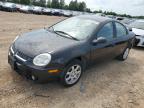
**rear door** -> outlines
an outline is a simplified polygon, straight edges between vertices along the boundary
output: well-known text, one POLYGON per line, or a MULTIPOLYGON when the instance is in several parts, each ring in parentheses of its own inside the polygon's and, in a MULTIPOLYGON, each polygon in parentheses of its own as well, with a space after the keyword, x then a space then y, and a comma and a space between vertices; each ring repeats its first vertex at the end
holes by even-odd
POLYGON ((116 38, 115 43, 116 47, 115 45, 116 49, 116 54, 118 55, 122 53, 127 46, 128 42, 128 36, 129 38, 128 33, 128 31, 126 27, 122 24, 118 22, 114 22, 114 27, 116 31, 116 38))

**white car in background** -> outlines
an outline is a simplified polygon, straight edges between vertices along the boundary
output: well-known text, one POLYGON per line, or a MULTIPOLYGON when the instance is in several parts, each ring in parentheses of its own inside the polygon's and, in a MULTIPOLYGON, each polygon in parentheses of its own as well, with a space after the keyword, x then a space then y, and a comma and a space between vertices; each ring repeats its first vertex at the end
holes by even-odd
POLYGON ((45 15, 51 15, 52 13, 50 8, 43 8, 42 13, 45 15))
POLYGON ((29 11, 29 6, 26 6, 24 5, 20 7, 19 11, 21 12, 28 13, 29 11))
POLYGON ((17 11, 17 8, 15 4, 13 3, 8 2, 4 2, 1 7, 2 9, 1 10, 10 12, 14 12, 17 11))
POLYGON ((128 25, 135 21, 135 19, 125 18, 122 20, 121 21, 122 23, 128 25))
POLYGON ((38 6, 34 6, 33 9, 33 13, 36 14, 42 14, 44 8, 38 6))
POLYGON ((56 16, 60 16, 62 11, 59 9, 51 9, 52 11, 51 10, 52 15, 56 16))
POLYGON ((3 4, 4 3, 0 1, 0 11, 2 8, 3 4))
POLYGON ((19 9, 24 5, 19 4, 15 4, 17 11, 21 10, 19 9))
POLYGON ((97 16, 101 16, 105 17, 106 15, 102 13, 98 13, 94 14, 97 16))
POLYGON ((63 10, 62 12, 63 16, 67 17, 71 17, 72 15, 72 11, 67 10, 63 10))
POLYGON ((136 46, 144 47, 144 20, 137 20, 133 22, 128 25, 132 28, 132 31, 136 34, 135 45, 136 46))
POLYGON ((72 15, 74 16, 78 16, 79 14, 79 12, 77 11, 72 11, 72 15))

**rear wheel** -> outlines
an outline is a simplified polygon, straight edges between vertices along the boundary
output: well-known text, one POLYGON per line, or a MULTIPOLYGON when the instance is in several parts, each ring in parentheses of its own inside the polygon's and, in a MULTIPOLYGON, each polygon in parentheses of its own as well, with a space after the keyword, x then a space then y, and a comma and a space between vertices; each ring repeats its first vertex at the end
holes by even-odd
POLYGON ((128 46, 123 52, 118 58, 118 59, 123 61, 127 59, 130 51, 130 48, 128 46))
POLYGON ((64 86, 72 86, 78 82, 81 76, 83 71, 83 67, 81 61, 77 60, 72 61, 68 66, 67 66, 61 79, 62 82, 64 86))

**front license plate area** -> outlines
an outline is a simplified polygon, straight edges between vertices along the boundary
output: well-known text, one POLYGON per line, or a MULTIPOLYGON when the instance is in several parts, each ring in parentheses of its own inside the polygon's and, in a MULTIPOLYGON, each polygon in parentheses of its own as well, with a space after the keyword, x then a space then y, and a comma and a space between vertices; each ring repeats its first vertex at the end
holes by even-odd
POLYGON ((16 62, 15 65, 16 72, 22 75, 23 76, 27 76, 27 70, 24 66, 23 64, 16 62))

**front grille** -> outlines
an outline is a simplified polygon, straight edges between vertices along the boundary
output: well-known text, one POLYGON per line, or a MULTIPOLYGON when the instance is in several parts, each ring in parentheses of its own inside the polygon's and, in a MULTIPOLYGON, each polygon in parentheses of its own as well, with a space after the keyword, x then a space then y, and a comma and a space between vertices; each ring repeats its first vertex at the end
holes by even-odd
POLYGON ((17 57, 18 56, 28 61, 28 60, 32 60, 30 59, 32 58, 26 55, 22 52, 21 51, 17 51, 16 55, 17 53, 17 57))
POLYGON ((18 50, 13 46, 15 45, 11 46, 10 50, 10 54, 11 56, 15 56, 16 58, 21 60, 24 61, 29 61, 33 59, 22 52, 18 50))
POLYGON ((9 54, 12 56, 14 56, 14 54, 10 49, 9 54))
POLYGON ((10 48, 9 54, 10 52, 11 57, 12 55, 13 57, 15 52, 12 45, 10 48))
POLYGON ((14 45, 13 44, 11 47, 15 54, 16 50, 14 45))

